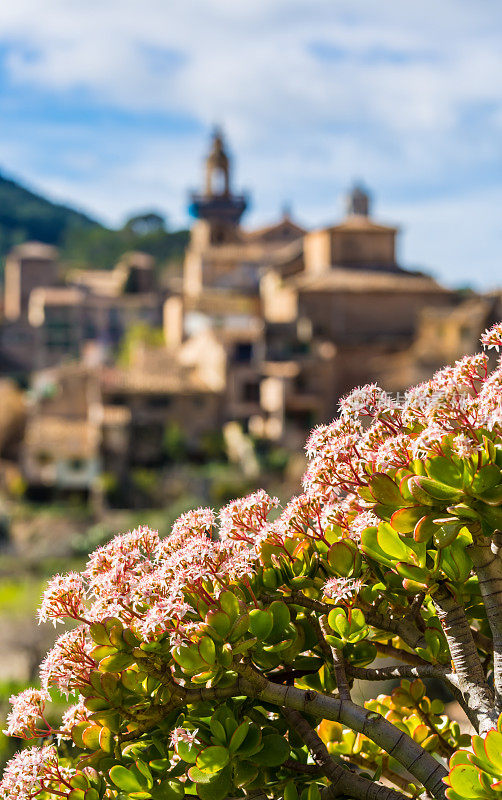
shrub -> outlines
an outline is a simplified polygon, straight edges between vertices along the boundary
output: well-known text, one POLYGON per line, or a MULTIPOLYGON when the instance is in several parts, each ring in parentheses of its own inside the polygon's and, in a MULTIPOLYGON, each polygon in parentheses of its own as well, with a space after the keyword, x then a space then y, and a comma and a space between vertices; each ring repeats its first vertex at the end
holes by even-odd
MULTIPOLYGON (((340 419, 314 430, 307 445, 310 463, 304 479, 304 493, 279 511, 278 501, 261 491, 225 506, 217 520, 209 508, 182 514, 165 540, 145 526, 117 537, 93 553, 84 572, 55 577, 47 588, 39 611, 40 621, 74 620, 40 665, 41 690, 27 690, 13 698, 7 733, 27 738, 48 737, 44 746, 24 749, 7 765, 0 788, 1 798, 126 799, 177 800, 187 794, 210 800, 232 797, 280 797, 307 800, 341 797, 392 800, 421 796, 459 800, 499 797, 502 784, 502 402, 502 362, 489 373, 487 356, 478 353, 446 368, 396 402, 375 385, 356 390, 341 403, 340 419), (477 733, 470 740, 448 716, 440 699, 427 697, 426 680, 438 681, 460 703, 477 733), (352 697, 353 680, 396 680, 395 689, 359 705, 352 697), (47 722, 45 709, 53 689, 73 700, 56 730, 47 722)), ((485 346, 502 345, 502 325, 483 336, 485 346)))

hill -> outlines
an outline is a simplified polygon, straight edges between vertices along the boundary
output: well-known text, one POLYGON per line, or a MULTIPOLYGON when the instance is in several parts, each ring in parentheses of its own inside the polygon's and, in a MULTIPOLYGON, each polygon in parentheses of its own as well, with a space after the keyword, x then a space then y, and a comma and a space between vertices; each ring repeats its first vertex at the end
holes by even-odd
POLYGON ((188 231, 184 230, 170 232, 166 230, 163 224, 155 229, 144 231, 138 231, 127 224, 119 230, 108 229, 98 225, 89 229, 83 228, 74 230, 69 233, 62 249, 62 256, 69 266, 74 267, 111 268, 125 251, 138 250, 148 253, 154 257, 159 268, 170 262, 180 263, 188 240, 188 231))
POLYGON ((17 182, 0 174, 0 260, 6 255, 12 247, 25 241, 34 240, 57 246, 61 251, 61 256, 71 266, 99 268, 111 268, 126 249, 142 250, 154 256, 159 264, 180 260, 188 239, 188 231, 167 231, 163 217, 155 212, 144 213, 133 217, 119 230, 107 228, 97 220, 64 204, 55 203, 23 186, 17 182))
POLYGON ((0 175, 0 254, 4 255, 15 245, 28 240, 36 240, 61 247, 69 234, 73 231, 90 229, 100 227, 97 221, 65 205, 54 203, 40 195, 33 192, 13 180, 0 175))

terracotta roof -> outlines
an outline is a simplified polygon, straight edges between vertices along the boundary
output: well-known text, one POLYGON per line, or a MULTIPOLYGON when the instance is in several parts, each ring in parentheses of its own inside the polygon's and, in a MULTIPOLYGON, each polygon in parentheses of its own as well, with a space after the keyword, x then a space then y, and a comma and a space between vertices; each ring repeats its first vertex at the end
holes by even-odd
POLYGON ((354 214, 347 217, 339 223, 331 227, 332 230, 337 231, 353 231, 362 232, 366 231, 383 232, 396 232, 399 230, 397 227, 380 224, 375 222, 365 215, 354 214))
POLYGON ((126 277, 123 271, 119 269, 109 270, 83 270, 75 270, 70 273, 68 278, 69 282, 86 288, 97 294, 107 296, 116 296, 121 293, 126 277))
POLYGON ((277 232, 286 227, 290 230, 298 235, 298 237, 302 237, 307 231, 287 217, 285 217, 277 222, 251 231, 244 232, 245 237, 250 240, 259 239, 264 236, 277 232))
POLYGON ((271 376, 279 378, 292 378, 298 375, 300 371, 300 366, 298 362, 292 361, 265 361, 262 366, 262 371, 264 376, 271 376))
POLYGON ((83 302, 84 296, 81 290, 75 287, 36 287, 30 294, 30 302, 39 303, 45 305, 60 305, 64 306, 79 305, 83 302))
POLYGON ((87 307, 91 307, 106 308, 111 307, 119 309, 144 307, 153 308, 159 308, 162 300, 161 296, 154 292, 143 292, 136 294, 118 294, 117 296, 89 293, 85 298, 85 303, 87 307))
POLYGON ((128 267, 132 266, 143 269, 154 269, 155 261, 154 257, 149 254, 142 251, 128 251, 121 256, 117 265, 124 265, 128 267))
POLYGON ((214 393, 212 389, 196 375, 184 375, 179 372, 153 374, 144 370, 138 369, 123 370, 116 368, 105 368, 102 372, 102 385, 105 390, 129 393, 146 394, 183 394, 214 393))
POLYGON ((12 255, 16 257, 28 258, 53 259, 58 259, 59 252, 57 248, 41 242, 35 241, 29 241, 16 246, 10 251, 9 256, 12 255))
POLYGON ((26 447, 32 451, 43 452, 63 458, 89 458, 96 455, 99 447, 99 428, 95 425, 86 420, 70 420, 64 417, 35 415, 29 419, 26 429, 24 442, 26 447))
POLYGON ((398 273, 334 267, 324 273, 314 276, 303 273, 289 279, 293 285, 301 291, 342 291, 353 292, 412 292, 429 291, 441 293, 450 293, 452 291, 438 284, 432 277, 404 272, 398 273))
POLYGON ((224 317, 242 314, 247 314, 258 315, 260 312, 260 299, 258 294, 244 294, 238 291, 223 289, 218 289, 214 290, 209 288, 204 290, 202 294, 196 298, 186 298, 185 307, 187 312, 194 311, 206 314, 209 316, 220 315, 224 317))
POLYGON ((303 268, 303 237, 302 239, 293 241, 287 245, 278 252, 271 254, 266 266, 279 269, 283 273, 287 273, 287 268, 292 266, 294 267, 298 266, 298 271, 303 268))
POLYGON ((273 258, 280 258, 284 252, 288 252, 288 248, 298 243, 298 240, 286 242, 280 241, 263 241, 245 238, 242 242, 219 245, 214 245, 206 249, 204 253, 204 259, 210 261, 214 259, 220 262, 230 261, 255 262, 257 267, 273 258))

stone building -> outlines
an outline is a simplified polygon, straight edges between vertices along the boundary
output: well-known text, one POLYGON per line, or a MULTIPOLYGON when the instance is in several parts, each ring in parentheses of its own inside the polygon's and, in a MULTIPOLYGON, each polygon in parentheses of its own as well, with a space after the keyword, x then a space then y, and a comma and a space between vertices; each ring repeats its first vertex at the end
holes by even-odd
POLYGON ((12 374, 25 375, 31 371, 59 364, 62 360, 82 358, 90 342, 97 344, 113 353, 130 327, 138 323, 160 328, 162 324, 163 309, 166 293, 158 288, 154 268, 154 260, 148 254, 136 252, 126 253, 113 270, 74 270, 63 278, 59 267, 57 250, 38 243, 27 243, 14 249, 6 259, 4 298, 4 320, 0 328, 0 358, 6 362, 8 371, 12 374))
POLYGON ((292 442, 310 426, 335 416, 338 398, 353 386, 385 376, 378 364, 411 347, 424 308, 451 309, 458 305, 459 297, 424 273, 408 270, 399 265, 396 250, 398 228, 373 219, 369 194, 357 186, 348 194, 345 219, 319 230, 307 231, 286 214, 276 224, 249 232, 240 223, 249 202, 245 194, 233 194, 231 164, 221 134, 216 132, 206 161, 204 191, 192 195, 191 211, 195 219, 184 263, 184 279, 176 318, 171 317, 171 340, 184 341, 197 329, 211 330, 228 349, 229 361, 226 413, 257 434, 292 442))

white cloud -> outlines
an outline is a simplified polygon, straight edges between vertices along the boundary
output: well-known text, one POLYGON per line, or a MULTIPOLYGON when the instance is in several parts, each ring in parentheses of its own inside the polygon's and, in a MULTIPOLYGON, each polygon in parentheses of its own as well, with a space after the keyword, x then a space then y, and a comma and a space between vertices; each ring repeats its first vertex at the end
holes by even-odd
MULTIPOLYGON (((197 180, 204 139, 199 131, 216 121, 223 121, 238 159, 238 180, 254 191, 261 210, 253 217, 258 220, 290 196, 300 215, 312 223, 331 218, 343 185, 360 175, 382 195, 382 208, 408 224, 407 244, 415 248, 411 260, 437 265, 451 278, 459 268, 467 272, 473 252, 482 252, 492 267, 499 244, 492 209, 496 168, 500 183, 499 142, 502 117, 500 32, 502 8, 498 0, 423 0, 420 4, 391 0, 244 0, 185 0, 179 4, 158 0, 50 0, 19 0, 14 4, 0 4, 0 41, 6 49, 5 69, 19 93, 34 87, 61 98, 78 90, 84 100, 146 118, 152 113, 180 115, 194 121, 193 132, 164 136, 146 126, 135 135, 126 131, 111 144, 102 141, 91 154, 85 151, 85 124, 72 147, 72 131, 61 151, 60 170, 53 174, 50 159, 29 168, 29 177, 50 190, 117 220, 129 209, 149 205, 165 206, 173 217, 180 219, 187 188, 197 180), (447 223, 441 227, 433 217, 428 237, 425 216, 439 211, 447 223), (468 239, 482 234, 488 243, 471 249, 468 239), (480 225, 463 227, 462 215, 468 212, 480 225)), ((22 144, 0 140, 0 159, 27 176, 32 148, 49 147, 50 136, 37 142, 37 131, 22 144)))

